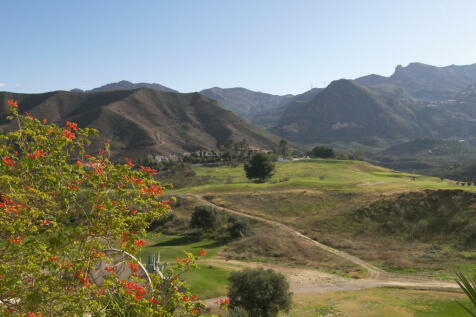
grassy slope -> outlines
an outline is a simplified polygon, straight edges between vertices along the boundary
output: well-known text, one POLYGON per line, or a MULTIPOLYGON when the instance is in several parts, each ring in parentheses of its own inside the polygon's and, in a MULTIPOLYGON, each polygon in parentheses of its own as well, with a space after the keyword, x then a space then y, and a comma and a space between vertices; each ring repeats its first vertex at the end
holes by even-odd
POLYGON ((294 304, 289 314, 284 314, 281 316, 301 317, 334 316, 377 317, 383 316, 388 317, 408 317, 412 316, 419 317, 463 317, 467 315, 456 302, 456 300, 464 302, 464 295, 452 293, 425 291, 418 291, 384 288, 379 289, 371 289, 356 291, 336 292, 321 294, 303 294, 294 296, 294 304))
MULTIPOLYGON (((182 189, 179 191, 205 194, 214 203, 285 222, 314 237, 323 242, 373 262, 389 270, 400 272, 416 272, 444 278, 451 278, 453 269, 476 273, 475 252, 457 250, 451 245, 440 245, 436 248, 429 242, 402 240, 398 234, 383 236, 377 232, 365 232, 366 228, 361 224, 349 221, 349 216, 355 210, 395 193, 433 189, 463 189, 454 182, 431 177, 400 173, 363 162, 330 160, 307 160, 278 164, 276 173, 269 183, 255 184, 245 180, 241 167, 197 168, 197 174, 210 176, 206 185, 182 189)), ((464 187, 465 190, 475 191, 475 187, 464 187)))

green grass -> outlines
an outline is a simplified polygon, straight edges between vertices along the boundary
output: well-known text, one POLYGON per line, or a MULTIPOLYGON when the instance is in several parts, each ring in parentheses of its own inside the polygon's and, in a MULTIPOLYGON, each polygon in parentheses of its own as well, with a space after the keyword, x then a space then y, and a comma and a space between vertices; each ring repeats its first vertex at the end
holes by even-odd
POLYGON ((191 253, 197 255, 199 251, 203 250, 207 251, 206 255, 200 258, 211 258, 215 256, 222 247, 219 241, 207 239, 202 239, 199 237, 189 235, 179 236, 171 236, 153 233, 155 234, 149 234, 148 239, 148 245, 142 249, 140 256, 141 258, 146 259, 149 254, 160 253, 161 260, 165 262, 174 262, 177 257, 183 258, 185 256, 185 252, 191 253))
POLYGON ((370 289, 356 291, 334 292, 320 294, 299 294, 294 296, 294 302, 293 307, 289 314, 282 314, 281 316, 300 317, 337 316, 376 317, 384 316, 387 317, 408 317, 412 316, 417 317, 463 317, 467 316, 466 314, 456 301, 466 302, 464 295, 460 294, 443 292, 409 290, 386 288, 370 289))
POLYGON ((184 274, 184 279, 191 285, 191 289, 192 293, 197 294, 202 299, 213 298, 223 296, 225 296, 227 292, 227 280, 230 272, 224 269, 213 266, 205 265, 199 265, 199 268, 191 272, 184 274))
POLYGON ((218 267, 200 264, 200 259, 209 259, 215 257, 222 247, 219 241, 208 239, 202 239, 192 236, 170 236, 154 233, 148 236, 148 244, 141 252, 139 256, 145 263, 149 254, 153 254, 160 252, 161 261, 175 263, 176 257, 184 258, 186 252, 197 255, 200 250, 207 250, 206 255, 200 257, 197 263, 199 264, 198 268, 184 274, 183 278, 191 287, 191 291, 202 299, 217 297, 226 295, 226 288, 229 271, 218 267))
POLYGON ((382 233, 380 223, 372 223, 365 219, 360 222, 352 218, 353 212, 385 197, 398 193, 424 190, 453 189, 475 191, 476 187, 457 186, 455 182, 434 177, 399 172, 360 161, 312 159, 282 163, 276 163, 276 173, 268 182, 260 184, 254 183, 245 178, 242 166, 198 167, 194 168, 198 176, 208 176, 205 184, 179 189, 176 193, 194 193, 201 194, 214 203, 218 205, 283 222, 318 240, 395 272, 427 275, 444 279, 453 279, 453 270, 460 270, 469 273, 476 271, 476 265, 472 256, 465 258, 460 250, 452 244, 455 240, 447 243, 427 241, 406 240, 398 232, 393 235, 382 233), (432 252, 432 242, 442 247, 440 251, 432 252))
MULTIPOLYGON (((349 161, 314 159, 280 163, 276 163, 276 173, 267 183, 257 184, 246 179, 242 166, 232 167, 225 166, 215 167, 196 167, 195 170, 198 176, 208 176, 209 178, 205 184, 198 186, 190 187, 179 190, 176 192, 205 192, 210 193, 264 191, 270 191, 298 189, 329 190, 360 192, 383 192, 414 189, 462 189, 452 181, 446 180, 442 181, 436 177, 417 175, 406 173, 400 173, 364 162, 358 161, 349 161)), ((476 190, 472 186, 469 190, 476 190)))

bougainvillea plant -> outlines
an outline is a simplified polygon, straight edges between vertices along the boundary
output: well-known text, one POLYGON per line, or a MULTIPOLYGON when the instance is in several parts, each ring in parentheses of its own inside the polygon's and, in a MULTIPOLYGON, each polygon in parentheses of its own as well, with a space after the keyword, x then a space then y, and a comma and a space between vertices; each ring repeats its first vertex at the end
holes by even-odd
MULTIPOLYGON (((121 280, 112 267, 107 267, 108 274, 100 285, 91 282, 90 276, 100 262, 109 260, 103 250, 114 248, 137 254, 145 244, 144 239, 148 225, 170 211, 169 202, 162 199, 163 189, 153 178, 154 171, 135 167, 131 161, 121 164, 112 163, 109 158, 109 143, 96 155, 85 155, 85 149, 90 142, 90 138, 99 134, 94 129, 79 129, 76 123, 68 122, 61 126, 41 121, 28 114, 20 114, 17 102, 8 100, 9 114, 7 118, 18 126, 10 132, 0 135, 0 314, 19 316, 191 316, 200 314, 202 306, 187 289, 179 275, 194 265, 195 256, 190 254, 183 260, 168 268, 166 279, 151 273, 152 285, 134 273, 125 280, 121 280)), ((131 271, 137 270, 138 263, 130 262, 131 271)))

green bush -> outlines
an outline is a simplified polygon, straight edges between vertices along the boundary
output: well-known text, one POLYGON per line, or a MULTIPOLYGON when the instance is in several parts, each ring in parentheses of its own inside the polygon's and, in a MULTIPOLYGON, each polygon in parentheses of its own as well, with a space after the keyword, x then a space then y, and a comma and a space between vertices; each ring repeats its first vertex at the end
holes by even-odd
POLYGON ((250 234, 251 230, 249 222, 245 219, 243 218, 239 218, 232 216, 229 220, 228 231, 231 237, 234 238, 238 238, 246 236, 250 234))
POLYGON ((221 217, 219 213, 216 209, 209 206, 202 206, 204 205, 195 207, 194 211, 191 218, 190 225, 191 228, 198 228, 208 230, 218 227, 221 223, 221 217))
POLYGON ((249 162, 245 163, 244 168, 247 178, 256 180, 262 182, 271 177, 274 173, 275 165, 271 156, 265 153, 261 152, 256 154, 251 158, 249 162))
POLYGON ((276 316, 280 310, 289 311, 292 301, 292 293, 289 292, 289 285, 285 277, 281 274, 269 269, 267 270, 261 269, 246 269, 242 271, 230 273, 229 282, 229 286, 228 295, 230 299, 230 307, 233 309, 240 307, 248 311, 250 316, 255 317, 272 317, 276 316))
POLYGON ((335 154, 333 148, 325 146, 316 146, 309 153, 308 152, 309 156, 316 158, 334 158, 335 156, 335 154))

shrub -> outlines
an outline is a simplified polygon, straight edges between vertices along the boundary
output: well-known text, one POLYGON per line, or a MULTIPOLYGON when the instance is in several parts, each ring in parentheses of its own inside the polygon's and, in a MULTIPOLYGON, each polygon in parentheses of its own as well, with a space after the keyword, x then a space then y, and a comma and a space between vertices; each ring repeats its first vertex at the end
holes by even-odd
POLYGON ((309 156, 316 158, 334 158, 335 156, 335 154, 333 148, 325 146, 316 146, 309 152, 309 156))
POLYGON ((292 298, 292 293, 289 292, 289 284, 284 276, 269 269, 267 270, 261 269, 246 269, 242 271, 230 273, 229 282, 229 286, 228 295, 230 299, 230 306, 233 310, 236 307, 241 307, 247 310, 252 317, 272 317, 276 316, 280 310, 288 311, 291 306, 292 298))
POLYGON ((201 205, 196 207, 195 208, 191 218, 190 225, 191 228, 198 228, 206 230, 212 229, 217 227, 220 225, 221 221, 219 213, 216 209, 209 206, 205 206, 201 205))
POLYGON ((256 154, 251 158, 249 162, 245 163, 244 168, 247 178, 256 180, 262 182, 271 177, 274 173, 275 165, 271 156, 265 153, 261 152, 256 154))
MULTIPOLYGON (((149 224, 170 212, 168 202, 161 199, 163 189, 148 171, 134 169, 132 161, 125 164, 114 164, 109 159, 109 143, 96 155, 85 155, 85 148, 90 142, 88 137, 98 135, 94 129, 79 129, 75 123, 68 122, 62 127, 35 119, 30 115, 20 115, 16 101, 9 100, 10 112, 8 119, 13 119, 17 129, 0 136, 0 287, 1 313, 12 312, 17 316, 33 315, 54 316, 81 316, 85 314, 115 316, 171 316, 177 313, 190 315, 198 308, 197 304, 181 299, 191 296, 179 278, 164 281, 157 274, 151 274, 153 289, 143 278, 132 276, 124 282, 114 274, 105 275, 105 281, 99 285, 92 283, 91 273, 98 270, 99 261, 108 261, 104 249, 118 248, 136 255, 145 243, 143 239, 149 224)), ((167 274, 174 276, 192 265, 194 257, 190 254, 187 261, 169 269, 167 274)), ((137 263, 129 262, 131 268, 139 268, 137 263)))
POLYGON ((248 235, 251 233, 251 229, 249 223, 246 219, 234 217, 230 217, 229 221, 228 230, 229 233, 232 238, 240 238, 248 235))

